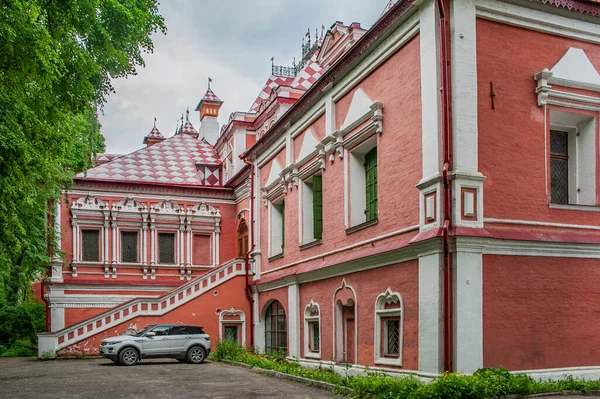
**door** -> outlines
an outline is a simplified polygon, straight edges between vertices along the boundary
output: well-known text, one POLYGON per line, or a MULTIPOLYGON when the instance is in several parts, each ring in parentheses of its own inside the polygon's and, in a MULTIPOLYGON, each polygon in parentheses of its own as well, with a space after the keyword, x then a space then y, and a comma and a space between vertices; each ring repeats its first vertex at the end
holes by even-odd
POLYGON ((169 333, 169 351, 170 355, 177 355, 184 354, 187 348, 187 344, 193 339, 192 333, 187 326, 176 326, 172 327, 169 333))
POLYGON ((151 330, 155 335, 150 337, 146 336, 146 340, 141 344, 142 350, 144 356, 161 356, 169 354, 169 334, 170 326, 158 326, 151 330))
POLYGON ((345 318, 345 330, 344 345, 345 351, 344 362, 352 364, 356 364, 355 357, 355 320, 352 316, 352 318, 345 318))

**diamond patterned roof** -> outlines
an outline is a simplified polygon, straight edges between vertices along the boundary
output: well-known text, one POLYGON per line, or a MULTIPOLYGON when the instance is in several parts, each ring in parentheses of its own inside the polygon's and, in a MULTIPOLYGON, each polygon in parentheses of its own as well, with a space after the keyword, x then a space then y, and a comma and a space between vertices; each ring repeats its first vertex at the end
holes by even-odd
POLYGON ((188 120, 190 119, 186 119, 186 121, 181 130, 180 133, 184 133, 194 135, 198 135, 199 133, 194 127, 192 123, 188 120))
POLYGON ((164 139, 164 137, 156 127, 157 126, 154 126, 150 133, 146 136, 149 138, 153 138, 164 139))
POLYGON ((204 185, 196 166, 197 163, 217 166, 221 163, 212 145, 186 134, 181 134, 169 138, 152 146, 143 148, 135 152, 115 158, 108 162, 88 170, 86 176, 82 173, 77 174, 75 178, 90 180, 151 183, 178 185, 204 185))
POLYGON ((208 88, 203 98, 202 97, 202 101, 218 102, 222 102, 214 93, 210 88, 208 88))
POLYGON ((298 73, 291 84, 293 88, 299 88, 307 90, 322 76, 324 72, 321 66, 317 62, 316 60, 319 52, 317 51, 310 59, 302 70, 298 72, 298 73))
POLYGON ((271 91, 278 86, 290 86, 294 80, 294 78, 271 75, 267 81, 253 104, 250 109, 250 112, 257 112, 260 108, 261 103, 265 100, 269 98, 271 91))

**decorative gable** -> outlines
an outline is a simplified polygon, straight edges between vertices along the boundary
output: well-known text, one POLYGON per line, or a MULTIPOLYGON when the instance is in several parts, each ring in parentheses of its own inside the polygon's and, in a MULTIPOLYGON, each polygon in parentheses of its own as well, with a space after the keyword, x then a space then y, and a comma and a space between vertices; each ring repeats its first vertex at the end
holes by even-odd
POLYGON ((298 156, 296 162, 302 160, 317 151, 317 146, 319 142, 316 138, 312 130, 313 129, 308 129, 305 133, 303 139, 300 151, 298 156))
POLYGON ((371 107, 374 101, 369 98, 360 87, 354 93, 352 98, 351 103, 343 123, 340 129, 344 129, 355 123, 356 121, 361 119, 367 113, 371 112, 371 107))
POLYGON ((563 56, 551 70, 552 76, 548 82, 564 86, 586 89, 590 89, 590 86, 596 86, 596 90, 600 90, 600 75, 591 62, 584 51, 578 48, 569 48, 563 56))
POLYGON ((267 186, 271 185, 273 183, 279 179, 282 171, 282 169, 277 159, 274 159, 271 165, 271 170, 270 168, 269 176, 267 182, 267 186))

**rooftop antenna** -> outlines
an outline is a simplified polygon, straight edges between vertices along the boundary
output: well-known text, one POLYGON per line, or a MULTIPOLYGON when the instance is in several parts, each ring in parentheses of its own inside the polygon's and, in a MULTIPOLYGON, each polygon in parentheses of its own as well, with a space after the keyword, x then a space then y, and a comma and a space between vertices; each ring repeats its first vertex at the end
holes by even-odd
POLYGON ((157 119, 158 118, 154 117, 154 128, 156 128, 156 125, 157 119))
POLYGON ((186 109, 186 120, 189 120, 189 105, 186 109))
POLYGON ((210 85, 212 81, 212 80, 209 76, 208 79, 208 89, 210 89, 210 85))

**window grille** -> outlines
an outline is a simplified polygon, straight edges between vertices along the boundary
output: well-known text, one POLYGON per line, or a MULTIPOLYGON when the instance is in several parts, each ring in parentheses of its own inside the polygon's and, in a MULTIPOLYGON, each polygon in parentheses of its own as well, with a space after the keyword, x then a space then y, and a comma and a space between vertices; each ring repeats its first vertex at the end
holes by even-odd
POLYGON ((555 203, 564 204, 568 204, 568 133, 566 132, 552 130, 550 136, 550 163, 551 185, 551 202, 555 203))
POLYGON ((82 244, 82 260, 88 262, 99 262, 99 230, 81 230, 82 244))
POLYGON ((315 175, 313 178, 313 227, 314 239, 322 239, 322 175, 315 175))
POLYGON ((224 340, 232 341, 237 343, 239 342, 238 337, 238 326, 225 326, 224 329, 224 340))
POLYGON ((175 264, 175 234, 171 233, 158 233, 159 261, 160 264, 175 264))
POLYGON ((126 263, 138 263, 138 232, 121 232, 121 262, 126 263))
POLYGON ((372 220, 377 218, 377 205, 378 207, 377 198, 377 148, 375 147, 365 155, 365 159, 366 189, 366 207, 365 212, 367 221, 372 220))
POLYGON ((392 319, 390 320, 385 320, 385 325, 386 343, 386 349, 385 353, 388 355, 399 355, 399 319, 392 319))
POLYGON ((265 351, 268 353, 281 350, 286 351, 287 349, 287 333, 286 329, 287 325, 285 311, 282 306, 278 301, 274 301, 267 310, 265 317, 265 351))
POLYGON ((314 322, 316 323, 310 323, 311 327, 311 351, 315 352, 319 352, 320 348, 319 322, 314 322))

